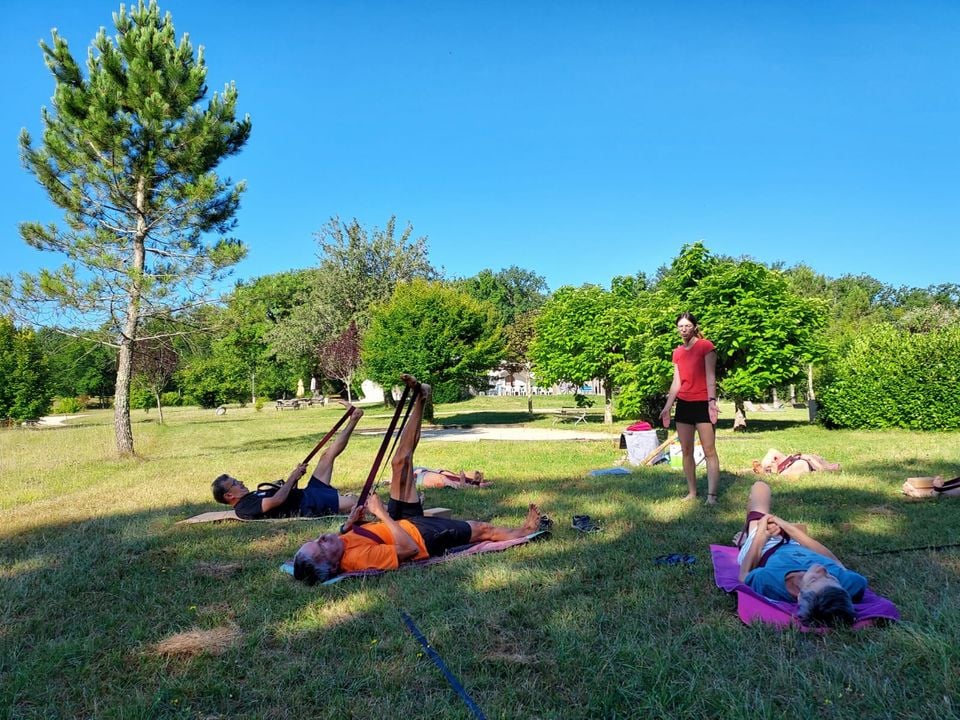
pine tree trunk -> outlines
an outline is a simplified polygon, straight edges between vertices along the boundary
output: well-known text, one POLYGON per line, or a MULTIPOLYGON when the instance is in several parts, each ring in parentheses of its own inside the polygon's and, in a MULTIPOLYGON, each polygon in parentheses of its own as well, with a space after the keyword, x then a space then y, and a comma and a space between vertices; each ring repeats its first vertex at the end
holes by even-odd
POLYGON ((116 382, 114 417, 116 449, 119 455, 125 456, 134 455, 134 448, 129 406, 132 350, 132 345, 129 340, 124 339, 119 349, 116 382))
POLYGON ((140 177, 137 184, 136 203, 138 210, 137 229, 133 240, 132 275, 125 320, 119 352, 115 400, 115 415, 114 419, 117 450, 121 456, 135 455, 130 414, 130 383, 132 371, 132 350, 137 337, 139 318, 139 308, 142 291, 142 276, 145 266, 145 240, 147 229, 145 217, 146 201, 146 183, 144 178, 140 177))

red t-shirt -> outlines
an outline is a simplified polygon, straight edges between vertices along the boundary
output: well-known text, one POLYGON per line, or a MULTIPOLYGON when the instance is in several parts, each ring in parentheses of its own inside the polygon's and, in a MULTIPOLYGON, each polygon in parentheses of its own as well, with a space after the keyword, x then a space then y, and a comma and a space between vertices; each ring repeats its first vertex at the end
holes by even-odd
POLYGON ((704 338, 700 338, 688 349, 681 345, 674 350, 672 360, 678 369, 681 383, 677 398, 686 401, 708 401, 708 393, 706 381, 705 356, 714 351, 715 347, 712 342, 704 338))

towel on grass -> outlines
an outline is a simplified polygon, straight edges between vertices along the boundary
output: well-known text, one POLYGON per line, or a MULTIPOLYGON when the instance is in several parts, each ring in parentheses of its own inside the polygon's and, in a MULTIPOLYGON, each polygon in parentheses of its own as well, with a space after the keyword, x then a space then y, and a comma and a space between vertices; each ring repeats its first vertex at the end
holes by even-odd
MULTIPOLYGON (((487 552, 498 552, 539 539, 546 539, 551 534, 547 531, 537 531, 524 537, 510 540, 498 541, 486 541, 464 545, 450 549, 444 556, 426 558, 421 560, 402 563, 398 569, 417 568, 487 552)), ((321 584, 330 585, 348 578, 372 576, 380 575, 391 571, 376 569, 371 569, 338 574, 321 584)), ((281 571, 293 576, 293 564, 291 560, 280 565, 281 571)))
POLYGON ((609 468, 597 469, 589 472, 589 476, 598 477, 596 476, 615 475, 629 475, 632 473, 628 469, 621 467, 613 467, 609 468))
MULTIPOLYGON (((716 585, 727 592, 736 592, 738 615, 744 623, 749 624, 756 620, 780 627, 795 626, 803 631, 821 631, 823 628, 809 627, 803 624, 796 618, 797 604, 769 599, 761 595, 739 580, 738 548, 729 546, 711 545, 710 549, 713 561, 716 585)), ((854 604, 856 619, 853 629, 874 625, 877 620, 900 620, 900 615, 895 605, 889 600, 876 594, 868 587, 861 601, 854 604)))

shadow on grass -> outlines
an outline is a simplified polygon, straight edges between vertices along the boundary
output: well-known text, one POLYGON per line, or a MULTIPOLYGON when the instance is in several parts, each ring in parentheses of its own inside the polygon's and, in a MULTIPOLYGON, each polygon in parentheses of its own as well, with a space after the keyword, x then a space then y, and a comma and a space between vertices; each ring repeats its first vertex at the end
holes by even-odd
MULTIPOLYGON (((339 521, 238 522, 176 526, 175 521, 213 508, 212 504, 186 502, 152 511, 110 514, 81 522, 49 521, 5 537, 0 552, 4 572, 3 605, 5 660, 0 698, 14 715, 93 717, 98 707, 111 707, 118 716, 268 716, 272 707, 294 715, 350 717, 380 707, 401 708, 408 717, 449 717, 452 696, 442 677, 414 656, 419 650, 399 621, 398 608, 407 610, 491 716, 593 717, 632 716, 651 703, 672 716, 741 717, 738 706, 716 706, 716 668, 736 664, 739 670, 725 679, 731 697, 749 697, 758 676, 774 686, 783 710, 816 717, 821 703, 813 691, 836 680, 836 667, 858 667, 838 680, 858 692, 844 699, 846 711, 873 717, 866 690, 874 680, 881 685, 894 669, 875 657, 907 655, 918 671, 898 676, 898 686, 917 699, 949 690, 943 673, 932 673, 941 655, 924 646, 906 652, 891 630, 831 642, 741 627, 730 600, 714 587, 707 545, 726 544, 741 525, 747 477, 723 473, 720 507, 677 501, 685 486, 681 475, 647 467, 626 476, 564 476, 531 491, 520 481, 505 480, 487 491, 433 491, 427 503, 451 506, 457 516, 520 521, 527 494, 534 494, 556 521, 552 540, 494 554, 313 589, 293 582, 276 568, 307 538, 334 528, 339 521), (246 637, 220 657, 173 660, 153 656, 148 647, 173 632, 235 624, 246 637), (569 526, 571 515, 589 513, 604 526, 601 534, 581 535, 569 526), (674 552, 694 554, 698 561, 692 567, 658 567, 653 558, 674 552), (238 564, 236 573, 217 578, 199 570, 212 564, 238 564), (418 690, 412 693, 400 668, 415 668, 418 690), (771 652, 790 655, 790 663, 770 665, 771 652), (358 687, 376 688, 368 697, 350 691, 358 687), (63 667, 89 668, 90 672, 61 672, 63 667), (675 668, 690 667, 678 680, 675 668)), ((904 506, 878 531, 863 525, 864 511, 890 498, 868 487, 776 485, 774 512, 825 529, 817 535, 842 559, 859 549, 909 540, 920 543, 941 538, 944 524, 931 523, 927 508, 904 506)), ((928 560, 887 556, 852 565, 879 581, 879 590, 915 591, 896 583, 909 574, 916 592, 932 597, 941 579, 957 581, 959 569, 945 565, 927 578, 928 560)), ((945 643, 950 630, 930 630, 932 641, 945 643)))

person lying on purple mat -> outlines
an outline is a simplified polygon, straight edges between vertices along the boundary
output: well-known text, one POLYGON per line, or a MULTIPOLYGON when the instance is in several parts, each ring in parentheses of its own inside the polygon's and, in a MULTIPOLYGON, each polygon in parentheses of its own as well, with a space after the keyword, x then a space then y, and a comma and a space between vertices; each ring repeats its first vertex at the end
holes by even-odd
POLYGON ((808 535, 802 527, 771 514, 771 492, 768 484, 758 480, 751 488, 745 527, 740 537, 741 544, 738 559, 740 580, 760 594, 770 599, 798 603, 797 617, 806 624, 852 624, 855 619, 853 603, 862 598, 868 582, 865 577, 846 568, 828 548, 808 535))
POLYGON ((453 548, 470 543, 519 539, 536 531, 544 523, 538 506, 531 503, 524 523, 518 528, 498 527, 486 522, 424 516, 414 477, 413 454, 419 441, 424 405, 429 399, 431 391, 430 385, 418 383, 411 375, 402 375, 404 382, 412 389, 417 389, 410 416, 400 435, 391 464, 392 474, 390 500, 387 509, 375 493, 369 495, 364 506, 356 507, 339 533, 327 533, 303 544, 294 556, 293 577, 310 585, 325 581, 339 573, 364 570, 393 570, 404 562, 439 556, 453 548), (379 522, 360 524, 364 511, 370 512, 379 522))

